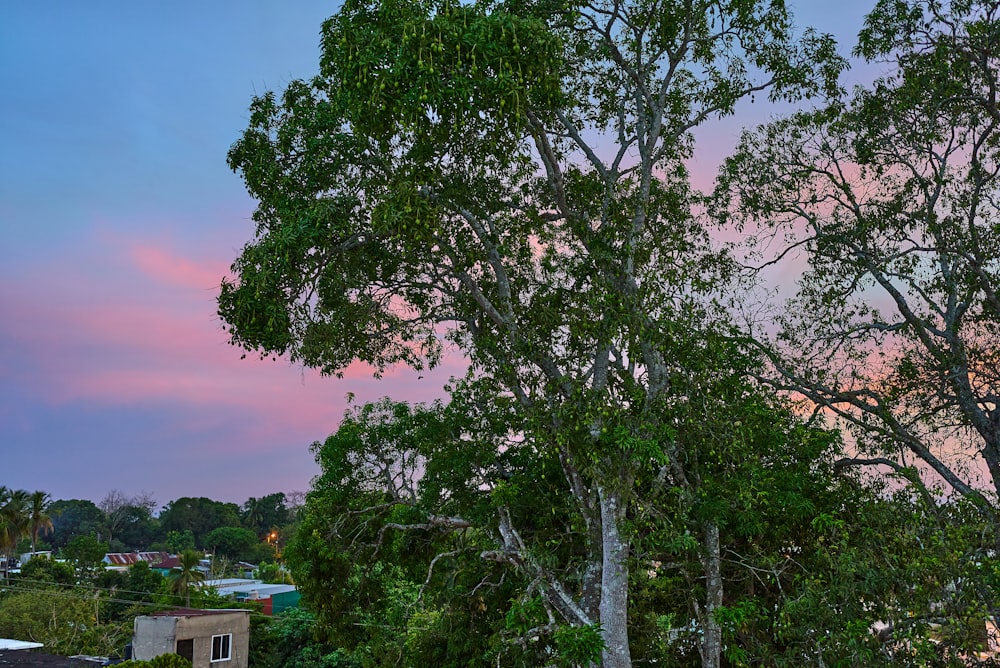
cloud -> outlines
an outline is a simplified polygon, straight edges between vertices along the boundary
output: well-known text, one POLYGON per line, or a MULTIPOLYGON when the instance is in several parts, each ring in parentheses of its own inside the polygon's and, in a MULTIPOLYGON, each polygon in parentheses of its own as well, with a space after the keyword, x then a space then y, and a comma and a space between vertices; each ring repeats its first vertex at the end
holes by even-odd
POLYGON ((215 312, 215 288, 225 263, 220 259, 196 260, 147 240, 131 241, 102 229, 96 236, 97 249, 81 248, 76 256, 61 258, 46 267, 36 267, 26 285, 0 284, 0 306, 10 317, 0 324, 0 338, 9 355, 0 355, 0 366, 24 394, 51 405, 82 403, 105 406, 142 406, 158 403, 246 411, 250 417, 269 416, 269 426, 259 427, 273 439, 290 425, 308 430, 320 439, 334 429, 345 407, 344 396, 352 390, 361 402, 389 394, 403 400, 424 401, 443 395, 441 389, 450 375, 464 373, 460 359, 421 379, 404 369, 391 370, 382 381, 373 381, 371 368, 359 363, 347 368, 343 379, 322 378, 316 371, 303 369, 285 361, 262 360, 230 346, 215 312), (126 252, 118 261, 109 261, 108 247, 126 252), (91 254, 105 258, 100 263, 91 254))
POLYGON ((166 285, 202 289, 216 288, 227 273, 228 266, 223 261, 197 262, 160 247, 143 243, 134 243, 131 248, 131 259, 144 275, 166 285))

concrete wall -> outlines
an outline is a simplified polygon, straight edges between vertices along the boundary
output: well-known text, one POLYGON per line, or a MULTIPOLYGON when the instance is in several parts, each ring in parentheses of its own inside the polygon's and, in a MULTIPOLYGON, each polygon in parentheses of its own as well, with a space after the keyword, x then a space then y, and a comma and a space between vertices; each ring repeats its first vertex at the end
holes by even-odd
POLYGON ((234 611, 205 614, 139 617, 135 619, 133 644, 134 658, 147 661, 160 654, 175 652, 177 641, 193 639, 193 668, 247 668, 249 643, 249 611, 234 611), (211 663, 212 636, 232 633, 230 661, 211 663))
POLYGON ((176 618, 168 617, 138 616, 134 621, 133 648, 133 658, 143 660, 149 660, 161 654, 171 653, 175 652, 175 632, 176 618))

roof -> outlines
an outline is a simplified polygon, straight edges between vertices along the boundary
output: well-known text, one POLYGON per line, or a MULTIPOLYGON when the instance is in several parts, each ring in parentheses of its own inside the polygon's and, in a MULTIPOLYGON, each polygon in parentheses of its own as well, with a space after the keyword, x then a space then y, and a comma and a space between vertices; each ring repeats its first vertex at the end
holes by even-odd
POLYGON ((129 566, 141 561, 153 564, 160 562, 169 557, 168 553, 164 552, 133 552, 131 553, 109 553, 105 555, 104 560, 105 563, 116 566, 129 566))
POLYGON ((283 584, 245 584, 226 588, 223 594, 249 594, 253 592, 257 592, 259 598, 268 598, 274 595, 298 590, 295 585, 283 584))
POLYGON ((17 650, 34 649, 43 647, 42 643, 0 638, 0 651, 11 650, 17 650))
POLYGON ((206 580, 199 584, 203 587, 210 587, 220 591, 220 593, 226 593, 230 591, 235 587, 247 585, 258 585, 262 584, 262 580, 256 579, 233 578, 218 579, 206 580))
POLYGON ((180 559, 176 556, 165 555, 162 560, 151 564, 151 568, 162 569, 171 569, 180 566, 180 559))
POLYGON ((248 615, 253 611, 246 609, 205 609, 179 608, 175 610, 154 612, 147 616, 156 617, 192 617, 213 615, 239 613, 244 613, 248 615))
POLYGON ((17 666, 45 668, 94 668, 96 664, 87 660, 41 653, 34 651, 14 650, 4 651, 0 650, 0 666, 6 668, 10 666, 17 666))

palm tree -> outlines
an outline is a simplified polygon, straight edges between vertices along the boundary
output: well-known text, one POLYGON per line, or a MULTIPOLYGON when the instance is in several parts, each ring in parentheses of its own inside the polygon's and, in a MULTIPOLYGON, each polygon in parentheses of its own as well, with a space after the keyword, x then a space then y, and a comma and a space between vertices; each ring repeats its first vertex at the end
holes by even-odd
POLYGON ((8 574, 9 559, 19 540, 29 534, 28 505, 29 494, 23 490, 12 490, 0 485, 0 553, 3 559, 3 570, 5 579, 8 574))
POLYGON ((53 523, 51 517, 47 511, 51 501, 49 494, 40 491, 36 491, 30 495, 28 502, 28 516, 32 556, 36 551, 37 536, 41 533, 45 534, 53 532, 53 523))
POLYGON ((243 521, 245 526, 255 532, 259 537, 261 533, 261 526, 263 522, 263 500, 251 496, 245 503, 243 507, 243 521))
POLYGON ((168 576, 171 591, 177 594, 184 593, 186 597, 186 606, 190 608, 190 586, 205 581, 205 574, 198 568, 201 556, 198 552, 191 550, 185 550, 179 557, 179 564, 171 569, 168 576))

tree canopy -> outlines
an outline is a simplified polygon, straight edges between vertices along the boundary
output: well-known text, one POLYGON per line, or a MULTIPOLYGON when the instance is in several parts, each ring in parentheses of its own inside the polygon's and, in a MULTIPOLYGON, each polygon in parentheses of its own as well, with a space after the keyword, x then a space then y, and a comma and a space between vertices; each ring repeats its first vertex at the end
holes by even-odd
POLYGON ((752 323, 751 334, 770 352, 775 385, 800 393, 849 425, 858 444, 858 463, 879 463, 898 469, 912 457, 995 520, 1000 489, 1000 360, 997 343, 1000 332, 1000 228, 997 224, 997 193, 1000 188, 997 97, 999 8, 995 2, 880 1, 866 20, 857 49, 859 56, 892 64, 889 74, 851 97, 815 111, 805 111, 747 133, 719 182, 730 216, 758 234, 761 248, 777 249, 777 258, 802 250, 809 264, 796 293, 778 320, 778 334, 768 338, 766 323, 752 323))
MULTIPOLYGON (((471 601, 490 583, 518 590, 501 601, 484 602, 492 634, 470 649, 441 640, 456 663, 521 646, 523 661, 628 667, 634 659, 690 661, 713 667, 777 654, 795 662, 908 660, 920 637, 884 643, 867 631, 881 614, 894 619, 906 591, 922 591, 925 606, 946 595, 946 579, 921 590, 912 571, 892 570, 901 579, 824 591, 822 583, 850 577, 853 562, 838 560, 827 543, 875 564, 888 544, 896 557, 913 546, 904 533, 883 544, 858 528, 892 516, 887 499, 852 478, 840 441, 814 420, 802 419, 761 383, 782 357, 725 307, 741 302, 743 267, 711 237, 706 215, 771 219, 784 211, 772 196, 798 192, 788 183, 823 173, 771 161, 795 141, 744 142, 746 174, 731 162, 719 191, 738 190, 738 203, 715 203, 691 187, 687 166, 700 131, 747 99, 795 101, 826 95, 833 105, 816 116, 822 123, 845 112, 836 80, 844 64, 830 37, 808 30, 796 35, 785 3, 756 0, 606 0, 587 4, 552 1, 349 0, 323 25, 319 76, 253 99, 248 128, 229 151, 229 162, 258 201, 255 232, 222 284, 218 310, 233 343, 262 356, 281 355, 332 375, 361 360, 380 374, 392 365, 435 366, 447 349, 466 356, 470 372, 450 383, 448 404, 412 407, 388 401, 358 408, 316 453, 324 472, 307 502, 302 529, 290 549, 321 623, 353 642, 387 619, 404 628, 414 605, 429 619, 454 621, 457 606, 430 599, 442 570, 465 574, 471 601), (843 611, 844 617, 824 615, 826 637, 795 623, 794 600, 843 611), (653 614, 646 605, 672 610, 676 617, 653 614), (778 567, 782 553, 796 565, 778 567)), ((879 2, 863 34, 861 52, 901 53, 901 80, 925 52, 911 2, 879 2)), ((888 109, 842 144, 872 153, 891 149, 892 131, 922 137, 929 125, 900 114, 896 89, 865 98, 888 109)), ((862 243, 882 218, 852 220, 850 206, 814 245, 862 243)), ((849 292, 806 289, 803 312, 824 328, 808 297, 854 308, 849 292)), ((816 280, 854 282, 832 255, 816 265, 816 280)), ((812 198, 824 216, 852 181, 812 198)), ((903 193, 880 210, 895 214, 913 202, 903 193)), ((867 266, 880 241, 849 257, 867 266)), ((866 331, 903 331, 880 321, 866 331)), ((915 294, 935 290, 915 281, 915 294)))

